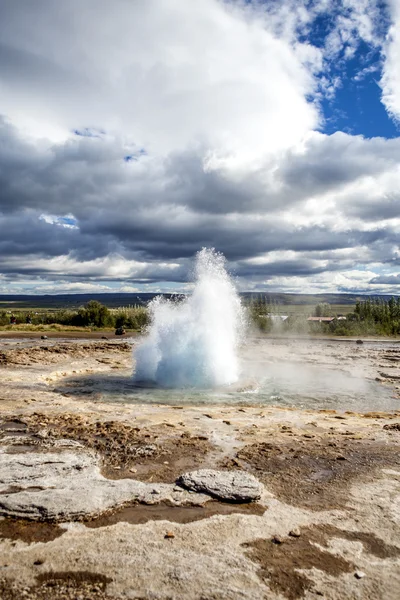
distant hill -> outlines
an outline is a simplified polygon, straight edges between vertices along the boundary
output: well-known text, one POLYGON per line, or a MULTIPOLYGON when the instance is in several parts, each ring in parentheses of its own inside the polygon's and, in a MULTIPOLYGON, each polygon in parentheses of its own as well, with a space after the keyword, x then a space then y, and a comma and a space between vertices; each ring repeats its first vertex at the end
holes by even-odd
POLYGON ((285 305, 311 305, 320 303, 339 304, 346 304, 353 305, 358 301, 364 301, 369 298, 380 298, 388 300, 394 295, 364 294, 345 294, 337 293, 315 294, 264 293, 250 292, 246 292, 240 295, 246 298, 252 298, 265 297, 268 303, 275 303, 285 305))
MULTIPOLYGON (((127 293, 123 294, 119 293, 107 293, 95 294, 91 293, 89 294, 69 294, 47 295, 8 295, 0 294, 0 308, 8 306, 14 308, 35 308, 56 309, 61 308, 76 309, 85 304, 91 300, 96 300, 110 308, 133 305, 145 305, 152 299, 159 294, 152 293, 132 294, 127 293)), ((165 294, 164 297, 171 297, 171 294, 165 294)))
MULTIPOLYGON (((0 309, 15 309, 34 308, 51 310, 62 308, 75 309, 85 304, 90 300, 96 300, 111 308, 133 305, 145 305, 158 294, 152 293, 140 293, 136 294, 124 293, 110 293, 92 294, 30 295, 12 295, 0 294, 0 309)), ((276 303, 280 305, 313 305, 323 302, 336 305, 354 305, 356 301, 368 298, 378 298, 389 299, 391 295, 336 294, 295 294, 275 293, 245 292, 240 295, 245 299, 258 298, 265 298, 267 303, 276 303)), ((168 298, 180 297, 182 294, 162 294, 168 298)))

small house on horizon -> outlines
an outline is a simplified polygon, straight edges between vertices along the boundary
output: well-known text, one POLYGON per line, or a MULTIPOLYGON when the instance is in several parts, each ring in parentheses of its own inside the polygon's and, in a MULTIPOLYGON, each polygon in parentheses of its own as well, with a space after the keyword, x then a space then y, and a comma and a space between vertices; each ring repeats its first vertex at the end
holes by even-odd
POLYGON ((335 320, 337 318, 335 317, 320 317, 312 316, 307 318, 307 321, 314 322, 325 322, 329 323, 335 320))
POLYGON ((287 318, 288 320, 288 315, 273 314, 269 313, 268 313, 267 317, 273 321, 285 321, 287 318))

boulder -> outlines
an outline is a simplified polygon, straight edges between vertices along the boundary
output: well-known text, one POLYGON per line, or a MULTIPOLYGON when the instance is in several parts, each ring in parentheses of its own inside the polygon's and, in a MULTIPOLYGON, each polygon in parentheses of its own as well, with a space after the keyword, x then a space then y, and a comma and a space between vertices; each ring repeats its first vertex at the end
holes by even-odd
POLYGON ((196 492, 208 494, 218 499, 233 502, 247 502, 256 500, 260 498, 262 486, 260 482, 252 475, 242 471, 222 471, 207 469, 203 469, 186 473, 180 476, 176 483, 185 488, 196 492))

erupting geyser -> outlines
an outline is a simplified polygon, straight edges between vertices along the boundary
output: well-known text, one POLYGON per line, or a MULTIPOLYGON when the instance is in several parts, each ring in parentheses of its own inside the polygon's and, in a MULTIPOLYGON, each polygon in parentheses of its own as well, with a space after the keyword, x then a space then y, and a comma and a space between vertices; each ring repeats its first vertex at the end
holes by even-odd
POLYGON ((176 388, 188 387, 207 388, 230 384, 238 380, 239 374, 237 350, 244 328, 244 313, 239 297, 231 280, 226 271, 224 256, 213 249, 203 249, 196 255, 195 284, 193 294, 181 302, 176 303, 158 297, 149 304, 151 323, 147 336, 136 352, 136 381, 151 381, 163 387, 176 388))

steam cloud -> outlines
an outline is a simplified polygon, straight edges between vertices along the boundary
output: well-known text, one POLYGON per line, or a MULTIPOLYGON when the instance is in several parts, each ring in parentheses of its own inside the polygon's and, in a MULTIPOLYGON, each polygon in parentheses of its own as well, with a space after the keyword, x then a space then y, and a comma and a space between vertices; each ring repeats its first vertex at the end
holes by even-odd
POLYGON ((224 256, 213 249, 204 248, 197 254, 195 272, 195 287, 192 295, 178 304, 159 297, 150 303, 151 324, 146 338, 136 351, 136 381, 151 381, 163 387, 174 388, 190 387, 199 388, 209 388, 234 383, 239 378, 239 368, 237 349, 243 333, 245 320, 243 308, 232 281, 226 271, 224 256))

